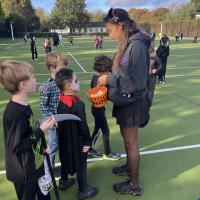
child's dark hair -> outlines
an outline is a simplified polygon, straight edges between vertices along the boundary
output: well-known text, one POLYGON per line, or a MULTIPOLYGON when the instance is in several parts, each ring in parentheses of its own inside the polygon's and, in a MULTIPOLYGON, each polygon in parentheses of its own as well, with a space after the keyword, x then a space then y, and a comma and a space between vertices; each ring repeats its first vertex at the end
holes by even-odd
POLYGON ((117 8, 116 9, 112 8, 108 11, 108 12, 107 16, 104 18, 104 22, 107 23, 116 24, 120 23, 122 24, 125 36, 124 40, 125 40, 124 42, 128 43, 128 39, 130 35, 131 34, 136 33, 140 31, 135 21, 130 18, 127 11, 123 9, 117 8))
POLYGON ((102 54, 95 57, 95 59, 93 69, 96 71, 100 73, 103 72, 112 72, 112 64, 113 62, 111 58, 105 55, 102 54))
POLYGON ((71 82, 73 78, 73 72, 74 74, 73 70, 66 68, 62 68, 64 69, 59 70, 56 75, 55 78, 56 83, 60 90, 63 91, 66 83, 69 82, 71 82))

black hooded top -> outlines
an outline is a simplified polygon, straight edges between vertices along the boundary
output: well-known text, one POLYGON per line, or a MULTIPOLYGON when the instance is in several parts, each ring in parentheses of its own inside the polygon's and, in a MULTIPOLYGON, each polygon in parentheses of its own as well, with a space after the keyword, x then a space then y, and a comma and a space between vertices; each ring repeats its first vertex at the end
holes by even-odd
POLYGON ((144 97, 143 90, 145 94, 146 93, 148 74, 150 63, 150 59, 149 50, 151 42, 151 41, 150 37, 143 34, 139 32, 137 32, 129 37, 127 49, 126 49, 124 54, 121 59, 121 65, 122 66, 117 69, 113 70, 112 74, 108 76, 107 83, 108 87, 116 87, 116 82, 120 83, 120 87, 119 92, 127 94, 136 94, 138 97, 137 93, 141 93, 141 99, 143 95, 144 97))

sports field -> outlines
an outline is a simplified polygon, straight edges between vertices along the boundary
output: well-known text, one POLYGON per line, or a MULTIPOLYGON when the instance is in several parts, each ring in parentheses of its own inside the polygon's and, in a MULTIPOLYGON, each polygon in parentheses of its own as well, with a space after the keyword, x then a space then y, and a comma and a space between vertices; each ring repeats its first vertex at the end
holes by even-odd
MULTIPOLYGON (((170 46, 171 50, 167 68, 167 76, 165 85, 157 85, 153 105, 151 109, 151 119, 147 127, 139 130, 139 144, 141 153, 140 176, 140 181, 144 188, 144 195, 141 197, 134 197, 130 195, 123 196, 115 193, 112 189, 112 184, 126 180, 126 177, 118 177, 112 174, 112 167, 123 164, 126 160, 114 161, 96 161, 88 164, 88 183, 99 187, 100 191, 98 195, 91 199, 98 200, 129 200, 133 199, 148 200, 197 200, 200 196, 200 92, 200 43, 194 44, 190 39, 186 39, 177 43, 172 41, 170 46)), ((98 54, 102 53, 113 56, 116 44, 106 37, 104 40, 104 46, 102 51, 95 51, 92 37, 82 37, 74 39, 74 46, 70 46, 67 39, 63 38, 62 45, 52 51, 58 51, 67 56, 69 63, 69 67, 75 71, 81 83, 81 91, 80 96, 86 105, 88 124, 92 133, 94 124, 92 115, 90 111, 90 104, 87 99, 86 95, 86 91, 90 86, 90 80, 92 76, 92 69, 94 57, 98 54)), ((34 66, 37 79, 38 86, 49 77, 49 73, 45 64, 45 53, 43 47, 44 39, 36 39, 38 51, 39 61, 31 61, 30 45, 24 45, 22 39, 17 39, 13 41, 10 39, 0 39, 0 62, 9 59, 23 60, 29 62, 34 66)), ((112 151, 124 154, 123 142, 114 118, 111 117, 112 103, 107 104, 107 116, 111 132, 110 136, 112 151)), ((0 88, 0 171, 4 169, 4 149, 3 138, 2 115, 10 95, 0 88)), ((0 200, 16 200, 14 188, 12 184, 6 180, 5 173, 1 171, 0 178, 0 200)), ((41 118, 39 107, 39 94, 38 91, 30 97, 29 101, 36 117, 41 118)), ((72 200, 76 199, 77 184, 64 192, 60 192, 62 200, 72 200)), ((102 151, 103 149, 101 136, 99 139, 96 148, 102 151)), ((54 194, 52 190, 52 199, 54 199, 54 194)))

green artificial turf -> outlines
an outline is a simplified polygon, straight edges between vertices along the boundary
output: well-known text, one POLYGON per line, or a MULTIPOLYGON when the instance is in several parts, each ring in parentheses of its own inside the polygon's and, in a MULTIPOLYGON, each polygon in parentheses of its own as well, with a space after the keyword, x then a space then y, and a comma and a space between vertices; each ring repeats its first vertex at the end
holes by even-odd
MULTIPOLYGON (((200 65, 199 61, 200 51, 200 43, 193 44, 192 40, 186 39, 177 43, 172 41, 170 46, 171 50, 167 68, 167 76, 165 85, 157 85, 153 105, 151 109, 151 119, 148 125, 144 128, 139 130, 139 141, 140 151, 145 151, 199 144, 200 138, 200 92, 200 65)), ((152 154, 141 156, 140 173, 140 179, 146 193, 141 197, 125 196, 116 194, 112 189, 113 184, 127 179, 124 177, 118 177, 112 174, 112 167, 125 163, 125 159, 118 161, 98 161, 88 164, 88 180, 89 184, 100 187, 100 193, 92 199, 97 200, 119 200, 123 199, 158 200, 197 200, 200 196, 200 158, 199 160, 200 148, 152 154)), ((64 38, 62 45, 52 51, 58 51, 66 55, 69 61, 69 67, 75 71, 81 83, 81 99, 86 103, 87 118, 91 133, 95 124, 90 110, 91 104, 87 101, 86 92, 90 85, 90 80, 93 74, 84 72, 70 54, 79 62, 86 72, 92 72, 93 62, 95 55, 102 53, 111 56, 115 53, 116 43, 107 38, 105 38, 103 51, 96 51, 94 46, 92 37, 80 37, 74 39, 74 46, 70 46, 67 39, 64 38)), ((10 39, 0 39, 0 62, 9 59, 23 60, 31 63, 34 67, 37 79, 38 87, 49 77, 49 72, 45 64, 45 53, 43 47, 44 39, 37 39, 39 61, 31 61, 30 45, 23 45, 23 39, 17 39, 13 41, 10 39)), ((110 139, 111 147, 114 152, 124 153, 123 142, 114 118, 112 118, 112 103, 107 104, 107 116, 111 133, 110 139)), ((7 92, 0 88, 0 170, 4 170, 4 149, 2 120, 3 112, 10 96, 7 92)), ((12 184, 6 180, 5 175, 0 175, 0 199, 5 200, 16 200, 15 192, 12 184)), ((38 91, 28 99, 37 119, 41 117, 39 107, 39 96, 38 91)), ((77 184, 65 192, 60 192, 62 199, 67 199, 71 200, 76 199, 77 184)), ((95 147, 103 152, 102 140, 100 136, 95 147)), ((155 45, 158 46, 158 41, 155 45)), ((59 162, 58 155, 57 162, 59 162)), ((52 190, 52 197, 54 195, 52 190)))

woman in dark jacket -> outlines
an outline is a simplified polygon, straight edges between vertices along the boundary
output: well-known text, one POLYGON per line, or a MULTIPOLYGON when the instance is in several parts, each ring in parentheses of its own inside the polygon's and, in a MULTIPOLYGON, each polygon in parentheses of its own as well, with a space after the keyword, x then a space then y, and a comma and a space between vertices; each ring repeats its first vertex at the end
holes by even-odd
POLYGON ((148 83, 148 74, 150 61, 149 54, 149 49, 151 41, 149 36, 138 29, 136 23, 130 19, 127 12, 122 9, 113 9, 111 8, 105 18, 106 27, 109 32, 109 36, 119 44, 115 56, 112 69, 112 75, 104 75, 99 78, 99 85, 107 85, 108 89, 108 97, 114 104, 113 111, 113 115, 116 119, 120 127, 120 131, 123 138, 127 156, 127 164, 120 167, 113 168, 113 172, 119 175, 130 174, 130 180, 113 185, 113 189, 118 193, 123 194, 130 194, 139 196, 143 194, 143 190, 139 182, 138 172, 139 170, 139 162, 140 158, 138 144, 137 140, 138 130, 139 127, 143 127, 148 123, 149 119, 148 83))

